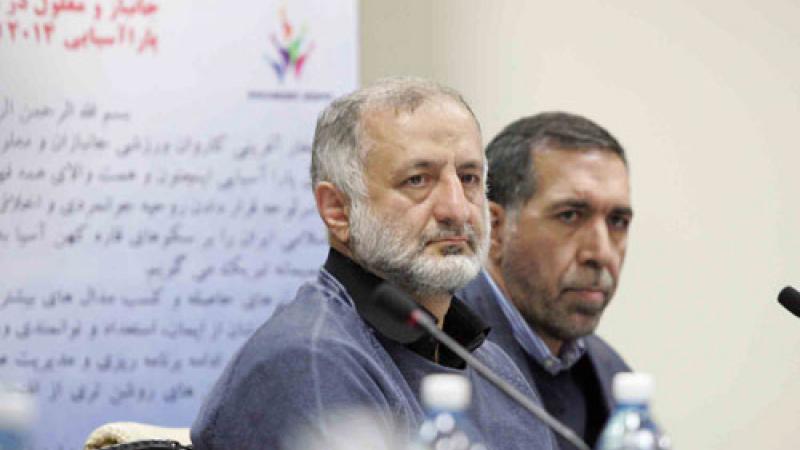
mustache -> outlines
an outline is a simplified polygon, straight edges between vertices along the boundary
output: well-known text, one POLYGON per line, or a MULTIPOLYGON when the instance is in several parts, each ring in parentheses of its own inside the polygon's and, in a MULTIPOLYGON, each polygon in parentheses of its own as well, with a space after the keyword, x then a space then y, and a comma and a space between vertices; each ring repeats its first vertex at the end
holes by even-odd
POLYGON ((420 240, 421 246, 424 246, 433 241, 454 238, 454 237, 461 238, 461 237, 466 238, 467 243, 472 250, 476 250, 478 245, 478 237, 477 233, 472 225, 467 223, 462 226, 456 226, 437 224, 433 230, 425 230, 420 240))
POLYGON ((615 288, 615 280, 608 269, 601 268, 596 270, 586 269, 567 273, 562 283, 562 290, 587 290, 587 289, 604 291, 607 295, 615 288))

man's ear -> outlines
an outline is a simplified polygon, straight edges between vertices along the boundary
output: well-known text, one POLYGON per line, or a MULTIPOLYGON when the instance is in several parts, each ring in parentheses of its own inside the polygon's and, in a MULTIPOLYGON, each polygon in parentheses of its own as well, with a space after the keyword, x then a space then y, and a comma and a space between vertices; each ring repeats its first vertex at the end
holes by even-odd
POLYGON ((347 244, 350 236, 349 223, 349 204, 345 195, 336 186, 329 182, 319 182, 314 190, 316 205, 321 218, 327 227, 332 236, 342 243, 347 244))
POLYGON ((505 208, 497 203, 490 201, 489 206, 491 225, 491 233, 489 257, 490 262, 499 268, 502 259, 502 253, 506 229, 506 222, 508 218, 505 208))

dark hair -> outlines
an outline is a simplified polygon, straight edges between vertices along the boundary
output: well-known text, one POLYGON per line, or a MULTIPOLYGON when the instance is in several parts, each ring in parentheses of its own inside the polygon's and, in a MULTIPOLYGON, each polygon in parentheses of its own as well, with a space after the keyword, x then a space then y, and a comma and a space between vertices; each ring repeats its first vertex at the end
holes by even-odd
POLYGON ((554 149, 573 150, 596 148, 612 151, 620 157, 627 168, 627 162, 624 150, 617 140, 606 130, 585 117, 564 112, 546 112, 519 119, 504 128, 487 146, 486 153, 489 167, 488 174, 488 198, 506 208, 515 208, 525 203, 534 195, 536 187, 536 177, 532 154, 537 149, 545 147, 554 149))

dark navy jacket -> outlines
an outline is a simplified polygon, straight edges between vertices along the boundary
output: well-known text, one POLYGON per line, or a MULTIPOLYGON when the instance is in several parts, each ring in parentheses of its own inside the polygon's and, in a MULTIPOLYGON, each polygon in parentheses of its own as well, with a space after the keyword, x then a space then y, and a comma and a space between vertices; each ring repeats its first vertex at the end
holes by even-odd
MULTIPOLYGON (((494 291, 485 277, 489 274, 480 274, 457 295, 492 328, 488 339, 498 344, 515 362, 529 383, 535 388, 534 378, 531 372, 529 357, 523 348, 516 340, 509 322, 497 301, 494 291)), ((587 349, 587 354, 597 375, 607 410, 612 411, 614 404, 612 386, 613 376, 617 373, 631 370, 617 352, 598 336, 592 334, 584 337, 587 349)))

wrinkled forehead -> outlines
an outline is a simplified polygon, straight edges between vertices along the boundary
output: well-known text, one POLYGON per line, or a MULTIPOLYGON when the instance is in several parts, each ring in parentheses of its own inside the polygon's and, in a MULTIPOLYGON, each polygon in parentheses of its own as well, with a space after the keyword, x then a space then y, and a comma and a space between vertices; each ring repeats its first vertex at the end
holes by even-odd
POLYGON ((372 104, 362 110, 359 123, 361 137, 367 140, 373 140, 392 138, 397 139, 407 136, 425 137, 436 141, 457 140, 476 140, 480 146, 480 131, 477 121, 469 110, 461 103, 446 96, 436 96, 414 104, 413 108, 409 107, 398 108, 390 104, 372 104))
POLYGON ((537 187, 534 197, 547 198, 554 201, 568 198, 620 205, 630 205, 630 189, 628 169, 622 158, 612 150, 599 148, 572 149, 547 148, 535 150, 533 155, 534 161, 533 168, 536 179, 537 187))
POLYGON ((374 109, 364 116, 363 143, 364 160, 371 169, 382 169, 374 165, 388 166, 404 165, 407 160, 428 161, 440 166, 451 164, 458 166, 468 161, 480 166, 485 166, 485 157, 482 149, 480 133, 472 115, 457 102, 448 99, 438 102, 426 102, 420 105, 413 111, 398 111, 388 108, 374 109))

